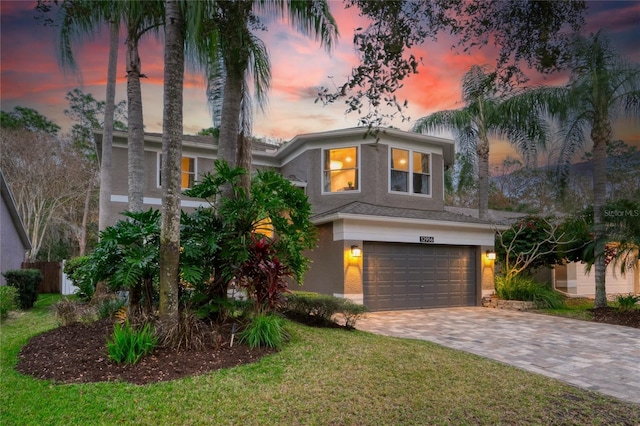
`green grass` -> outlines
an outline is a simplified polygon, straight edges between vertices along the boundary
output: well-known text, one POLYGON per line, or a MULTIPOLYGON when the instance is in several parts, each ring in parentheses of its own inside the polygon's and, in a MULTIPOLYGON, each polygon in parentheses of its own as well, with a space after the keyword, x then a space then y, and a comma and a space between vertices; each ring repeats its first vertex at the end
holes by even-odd
POLYGON ((586 298, 567 298, 563 307, 555 309, 539 309, 540 312, 546 314, 566 317, 575 319, 591 321, 593 319, 593 315, 589 310, 594 308, 594 300, 586 298))
POLYGON ((19 349, 32 336, 55 326, 55 321, 47 306, 53 302, 40 300, 33 311, 11 317, 3 324, 0 356, 0 420, 3 425, 59 424, 68 425, 101 425, 124 424, 157 425, 223 424, 250 425, 307 425, 506 424, 513 425, 548 424, 640 424, 640 407, 566 385, 557 381, 427 342, 385 337, 357 331, 310 328, 292 323, 286 323, 292 338, 279 353, 264 358, 257 363, 175 381, 141 386, 119 383, 60 385, 23 376, 14 370, 19 349))

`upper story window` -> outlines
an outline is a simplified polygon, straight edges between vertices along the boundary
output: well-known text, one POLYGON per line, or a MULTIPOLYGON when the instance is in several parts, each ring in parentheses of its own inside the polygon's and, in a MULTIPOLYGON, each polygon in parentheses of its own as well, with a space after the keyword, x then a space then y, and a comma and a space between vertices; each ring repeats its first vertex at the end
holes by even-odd
MULTIPOLYGON (((194 183, 196 174, 195 167, 195 158, 187 157, 182 157, 181 162, 181 189, 187 189, 192 188, 194 183)), ((161 174, 162 164, 162 154, 159 154, 158 167, 158 186, 161 187, 162 185, 162 178, 161 174)))
POLYGON ((323 192, 339 192, 359 189, 358 156, 358 147, 349 147, 347 148, 328 149, 323 151, 323 192))
POLYGON ((409 150, 395 148, 391 148, 390 163, 390 191, 414 194, 430 195, 431 176, 430 171, 430 155, 425 153, 409 150))

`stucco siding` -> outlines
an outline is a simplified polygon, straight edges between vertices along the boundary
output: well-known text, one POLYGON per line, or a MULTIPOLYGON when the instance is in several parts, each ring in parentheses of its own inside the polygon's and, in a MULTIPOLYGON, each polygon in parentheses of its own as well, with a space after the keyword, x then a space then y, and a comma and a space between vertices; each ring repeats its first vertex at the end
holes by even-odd
MULTIPOLYGON (((25 256, 26 247, 23 244, 12 218, 4 196, 3 195, 0 210, 0 274, 9 270, 20 269, 25 256)), ((5 278, 0 275, 0 285, 5 285, 5 278)))
POLYGON ((312 262, 305 276, 303 286, 299 289, 305 291, 311 291, 325 294, 344 293, 344 276, 343 241, 333 241, 333 225, 330 223, 318 227, 318 234, 319 240, 317 245, 323 248, 307 252, 306 254, 312 262))

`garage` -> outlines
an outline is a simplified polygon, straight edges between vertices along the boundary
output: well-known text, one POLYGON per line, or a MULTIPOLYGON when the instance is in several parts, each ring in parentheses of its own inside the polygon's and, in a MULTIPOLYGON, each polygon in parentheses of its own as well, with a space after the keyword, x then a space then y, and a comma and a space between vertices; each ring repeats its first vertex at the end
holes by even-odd
POLYGON ((372 311, 467 306, 477 305, 478 291, 476 285, 476 248, 468 246, 430 245, 397 243, 363 242, 363 292, 364 304, 372 311))

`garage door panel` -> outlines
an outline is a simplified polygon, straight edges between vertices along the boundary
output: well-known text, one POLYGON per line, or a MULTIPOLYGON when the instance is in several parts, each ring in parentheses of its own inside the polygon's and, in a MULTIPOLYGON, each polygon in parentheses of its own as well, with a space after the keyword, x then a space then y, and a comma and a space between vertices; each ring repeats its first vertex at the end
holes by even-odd
POLYGON ((475 248, 464 246, 444 246, 396 243, 380 243, 364 242, 364 302, 370 310, 412 309, 457 306, 475 306, 477 302, 475 260, 475 248))

